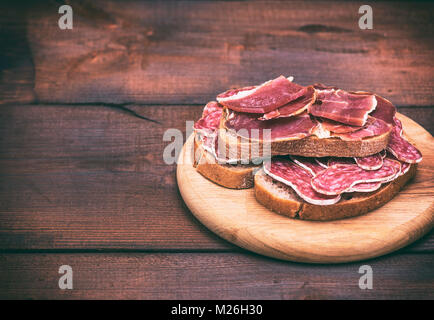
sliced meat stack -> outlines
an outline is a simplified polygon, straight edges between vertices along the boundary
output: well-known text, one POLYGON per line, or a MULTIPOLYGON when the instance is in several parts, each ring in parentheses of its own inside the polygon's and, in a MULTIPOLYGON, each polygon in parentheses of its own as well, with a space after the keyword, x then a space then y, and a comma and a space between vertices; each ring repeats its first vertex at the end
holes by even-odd
POLYGON ((347 194, 371 194, 407 173, 411 167, 422 160, 422 153, 404 137, 402 125, 396 116, 396 108, 390 101, 373 93, 361 91, 346 91, 336 87, 316 84, 305 87, 292 82, 292 77, 281 76, 260 85, 228 90, 218 95, 216 100, 206 105, 201 118, 194 125, 195 132, 200 138, 205 149, 223 163, 236 163, 240 159, 219 156, 220 131, 231 133, 231 137, 236 137, 230 143, 239 144, 248 149, 255 143, 271 143, 272 157, 263 160, 262 170, 267 176, 291 189, 303 202, 317 206, 327 206, 336 204, 345 199, 347 194), (357 146, 361 152, 347 153, 345 147, 357 146), (326 150, 330 144, 336 144, 340 149, 330 152, 326 150), (373 147, 361 155, 367 142, 373 147), (328 141, 323 145, 320 141, 328 141))
POLYGON ((216 96, 218 103, 228 110, 228 119, 227 128, 232 129, 270 129, 276 133, 272 133, 272 139, 293 138, 301 138, 314 135, 320 138, 336 137, 347 141, 358 140, 388 134, 392 129, 393 124, 389 119, 395 115, 395 107, 386 100, 373 94, 362 92, 349 92, 333 87, 329 87, 322 85, 316 85, 304 87, 294 83, 284 76, 280 76, 261 85, 229 90, 216 96), (307 122, 307 116, 311 119, 307 122))

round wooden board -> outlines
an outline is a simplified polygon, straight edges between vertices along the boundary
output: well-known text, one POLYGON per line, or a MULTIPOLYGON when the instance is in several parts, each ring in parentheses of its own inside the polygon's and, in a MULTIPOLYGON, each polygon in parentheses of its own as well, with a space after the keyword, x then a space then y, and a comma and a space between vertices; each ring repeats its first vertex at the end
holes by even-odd
POLYGON ((416 177, 392 200, 380 208, 365 215, 353 218, 327 222, 302 221, 281 216, 267 209, 256 201, 253 189, 241 190, 233 190, 216 185, 199 174, 192 165, 193 136, 189 137, 179 157, 177 172, 178 185, 183 199, 194 215, 208 228, 223 238, 245 249, 264 255, 280 259, 302 262, 321 263, 339 263, 367 259, 386 254, 403 247, 419 238, 431 229, 434 223, 434 138, 418 124, 403 115, 398 114, 398 118, 402 120, 406 136, 412 137, 411 141, 423 152, 423 160, 419 165, 416 177))

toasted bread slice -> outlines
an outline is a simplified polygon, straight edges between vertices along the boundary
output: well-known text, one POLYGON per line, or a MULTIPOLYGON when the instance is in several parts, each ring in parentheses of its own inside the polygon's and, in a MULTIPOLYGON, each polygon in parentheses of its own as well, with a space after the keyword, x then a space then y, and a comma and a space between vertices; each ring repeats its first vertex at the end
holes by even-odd
POLYGON ((254 177, 255 191, 255 196, 257 201, 269 209, 279 214, 293 218, 297 218, 305 220, 316 220, 325 221, 334 220, 362 215, 383 205, 393 198, 408 181, 413 178, 416 172, 416 165, 412 165, 407 172, 393 181, 383 185, 380 189, 367 193, 360 192, 348 193, 342 195, 342 199, 337 203, 332 205, 314 205, 306 202, 295 193, 292 188, 282 183, 275 180, 266 174, 262 169, 257 172, 254 177))
POLYGON ((262 166, 250 164, 219 164, 212 154, 211 154, 203 148, 200 140, 195 138, 194 144, 195 156, 195 164, 196 170, 209 180, 227 188, 238 189, 245 189, 252 188, 254 183, 254 173, 262 166))
MULTIPOLYGON (((358 140, 347 141, 336 137, 324 138, 319 138, 316 136, 311 136, 300 139, 281 139, 271 142, 271 156, 288 154, 309 157, 323 157, 327 156, 342 157, 362 157, 378 153, 387 147, 391 131, 389 131, 381 135, 365 138, 358 140)), ((224 111, 220 123, 219 134, 219 145, 225 146, 227 157, 248 160, 255 158, 260 158, 266 156, 263 152, 265 149, 263 140, 254 140, 239 136, 232 130, 227 130, 225 124, 226 116, 224 111)))

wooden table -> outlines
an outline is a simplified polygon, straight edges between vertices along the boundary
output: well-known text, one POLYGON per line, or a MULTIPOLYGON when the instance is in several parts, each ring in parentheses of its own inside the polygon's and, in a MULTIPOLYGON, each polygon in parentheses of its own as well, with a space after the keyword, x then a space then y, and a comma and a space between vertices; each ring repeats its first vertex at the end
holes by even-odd
POLYGON ((182 2, 178 1, 159 3, 133 1, 124 3, 95 1, 71 1, 74 17, 72 30, 60 30, 57 23, 59 2, 1 3, 0 11, 0 298, 49 299, 54 298, 235 299, 434 298, 434 235, 432 231, 418 242, 387 256, 363 262, 337 265, 313 265, 278 261, 244 251, 217 237, 199 223, 184 204, 177 187, 175 175, 176 165, 164 164, 162 153, 168 142, 163 140, 163 134, 169 127, 185 132, 186 121, 198 119, 204 104, 229 87, 257 84, 282 74, 295 76, 295 81, 304 85, 319 81, 349 89, 371 90, 392 100, 400 111, 434 133, 433 82, 434 78, 433 5, 429 3, 384 2, 372 4, 375 28, 361 31, 358 25, 360 2, 182 2), (372 266, 374 274, 374 290, 359 290, 359 267, 364 264, 372 266), (71 265, 74 276, 74 290, 61 290, 58 286, 60 265, 71 265))

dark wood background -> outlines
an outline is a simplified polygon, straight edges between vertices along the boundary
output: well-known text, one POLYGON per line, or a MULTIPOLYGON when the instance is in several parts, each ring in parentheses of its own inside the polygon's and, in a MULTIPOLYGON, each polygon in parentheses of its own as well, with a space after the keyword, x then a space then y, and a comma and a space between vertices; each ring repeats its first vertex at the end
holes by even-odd
POLYGON ((434 233, 393 254, 364 262, 336 265, 312 265, 272 260, 240 249, 214 235, 199 223, 184 204, 177 188, 174 165, 165 165, 162 156, 164 148, 163 133, 169 128, 185 129, 185 122, 199 117, 204 104, 229 87, 257 84, 282 74, 294 76, 296 82, 304 85, 321 82, 353 90, 370 90, 388 98, 396 104, 400 112, 412 118, 433 134, 434 6, 428 2, 373 2, 374 26, 373 30, 359 30, 358 25, 358 8, 365 3, 354 1, 259 2, 185 1, 150 2, 70 1, 74 14, 74 30, 60 30, 57 26, 59 1, 0 3, 0 298, 49 299, 53 298, 242 299, 423 298, 434 298, 434 233), (360 290, 358 268, 363 264, 372 265, 374 273, 374 290, 360 290), (65 263, 74 269, 74 290, 60 290, 58 268, 65 263))

